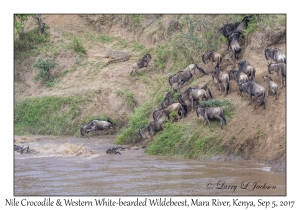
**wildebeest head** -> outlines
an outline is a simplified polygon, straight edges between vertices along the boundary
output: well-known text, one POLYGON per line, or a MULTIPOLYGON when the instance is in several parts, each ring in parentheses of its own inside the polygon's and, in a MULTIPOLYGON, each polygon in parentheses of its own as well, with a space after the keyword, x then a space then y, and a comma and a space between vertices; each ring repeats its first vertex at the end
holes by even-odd
POLYGON ((241 61, 239 61, 237 62, 239 69, 243 69, 244 67, 244 65, 245 67, 247 63, 248 65, 247 61, 243 60, 241 61))
POLYGON ((268 66, 268 70, 269 74, 273 74, 272 67, 271 68, 272 63, 270 61, 267 66, 268 66))
POLYGON ((245 92, 249 93, 250 89, 249 91, 250 82, 249 80, 249 82, 245 82, 245 83, 240 82, 238 86, 239 86, 239 91, 241 92, 245 92))
POLYGON ((254 15, 250 15, 245 17, 244 17, 242 21, 240 22, 245 22, 247 27, 248 22, 250 22, 253 16, 254 15))
POLYGON ((263 75, 262 78, 263 78, 265 82, 269 80, 270 81, 272 81, 272 78, 266 75, 263 75))
POLYGON ((146 134, 148 131, 148 127, 146 126, 141 126, 139 130, 139 133, 140 139, 145 139, 147 137, 146 134))
POLYGON ((152 58, 150 54, 149 53, 145 55, 144 56, 143 58, 149 62, 152 58))
POLYGON ((80 129, 81 136, 84 136, 85 134, 84 128, 81 126, 80 129))
POLYGON ((228 73, 229 79, 231 80, 235 79, 236 75, 236 72, 238 71, 233 70, 229 70, 228 73))
POLYGON ((205 107, 200 105, 196 106, 196 113, 199 118, 199 115, 204 116, 205 114, 205 107))

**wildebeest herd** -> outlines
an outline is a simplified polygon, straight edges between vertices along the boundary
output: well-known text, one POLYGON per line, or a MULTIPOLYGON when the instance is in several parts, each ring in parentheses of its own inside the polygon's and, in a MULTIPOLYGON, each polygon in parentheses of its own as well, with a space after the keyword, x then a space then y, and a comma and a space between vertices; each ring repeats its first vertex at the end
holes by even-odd
MULTIPOLYGON (((209 119, 220 119, 221 129, 226 122, 223 108, 217 107, 206 107, 197 103, 200 100, 208 100, 213 98, 211 91, 208 86, 208 83, 202 83, 198 85, 189 87, 180 93, 181 89, 194 77, 197 77, 196 70, 202 75, 206 75, 211 74, 213 83, 217 84, 221 96, 222 95, 222 88, 227 96, 230 90, 230 81, 234 81, 238 87, 238 94, 242 97, 243 92, 247 93, 249 97, 249 105, 252 104, 255 108, 262 105, 265 110, 265 96, 270 89, 274 95, 274 100, 278 99, 278 86, 270 76, 264 74, 262 77, 267 86, 267 93, 264 87, 255 81, 256 70, 252 64, 241 58, 241 46, 244 39, 243 33, 251 20, 252 16, 246 16, 241 22, 226 24, 222 26, 219 30, 226 38, 228 42, 228 48, 231 59, 239 68, 226 71, 222 70, 223 60, 222 55, 214 50, 211 50, 206 53, 202 54, 202 60, 204 64, 211 63, 213 70, 209 71, 204 71, 204 69, 195 63, 188 65, 185 69, 178 71, 175 75, 168 74, 168 81, 171 87, 172 91, 167 94, 161 103, 161 107, 153 111, 153 120, 147 125, 141 126, 139 130, 140 139, 144 139, 155 134, 163 129, 163 123, 172 116, 174 120, 179 120, 195 110, 198 117, 204 120, 210 126, 209 119), (254 95, 256 103, 251 100, 254 95)), ((274 62, 267 65, 269 75, 276 72, 280 79, 281 87, 285 86, 286 72, 286 58, 280 49, 269 47, 264 50, 264 55, 266 60, 273 60, 274 62)), ((106 121, 93 120, 84 126, 80 127, 82 137, 90 131, 103 130, 109 129, 113 124, 109 119, 106 121)), ((151 54, 146 54, 132 66, 132 70, 130 75, 135 75, 140 68, 147 67, 152 58, 151 54)), ((107 152, 117 154, 115 149, 107 152)))

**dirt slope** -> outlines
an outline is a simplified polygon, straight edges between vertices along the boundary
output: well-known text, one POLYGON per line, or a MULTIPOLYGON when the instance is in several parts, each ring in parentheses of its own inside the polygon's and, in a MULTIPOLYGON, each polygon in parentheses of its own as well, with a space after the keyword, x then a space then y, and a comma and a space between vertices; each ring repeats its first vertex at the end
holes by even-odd
MULTIPOLYGON (((38 74, 35 70, 31 70, 30 67, 34 62, 34 58, 27 58, 21 63, 15 63, 15 98, 20 99, 30 96, 57 95, 65 95, 82 94, 86 92, 92 91, 96 94, 91 105, 85 108, 83 118, 100 112, 116 119, 121 119, 128 116, 133 111, 122 105, 121 99, 115 94, 116 90, 127 90, 135 94, 138 103, 141 103, 149 98, 146 85, 129 76, 133 62, 137 60, 136 54, 129 61, 112 64, 99 70, 98 72, 90 72, 88 68, 80 67, 75 71, 67 71, 65 75, 59 83, 53 87, 47 88, 38 82, 34 82, 33 77, 38 74)), ((222 130, 216 127, 215 132, 224 136, 223 140, 229 152, 235 154, 240 155, 245 159, 255 159, 263 161, 271 161, 284 160, 285 156, 286 140, 286 88, 280 89, 279 96, 279 100, 273 101, 273 95, 270 91, 269 97, 266 100, 266 108, 264 111, 261 106, 254 110, 252 106, 248 106, 248 96, 241 98, 237 95, 237 85, 231 81, 231 87, 228 96, 219 96, 217 87, 211 83, 211 89, 215 98, 220 99, 227 98, 235 105, 235 114, 227 126, 222 130)), ((264 48, 268 46, 276 47, 286 53, 285 34, 285 28, 276 31, 272 34, 257 33, 250 36, 247 47, 243 45, 243 58, 256 68, 256 76, 255 81, 265 87, 267 85, 263 82, 262 75, 268 75, 267 68, 267 62, 264 56, 264 48)), ((44 20, 46 24, 50 26, 51 32, 51 41, 54 42, 64 37, 62 35, 64 31, 72 32, 83 35, 92 30, 80 16, 76 15, 47 15, 44 20)), ((98 44, 85 43, 88 45, 87 58, 89 62, 94 62, 96 66, 108 61, 108 59, 103 58, 104 54, 114 47, 107 44, 98 44)), ((55 59, 60 65, 54 74, 60 74, 76 62, 76 54, 69 51, 62 51, 55 59)), ((117 37, 123 35, 118 28, 112 27, 108 34, 117 37)), ((280 85, 279 77, 273 73, 272 78, 280 85)), ((227 63, 224 70, 234 69, 233 66, 227 63)), ((225 54, 228 54, 225 44, 220 51, 225 54)), ((211 81, 211 75, 203 77, 207 82, 211 81)), ((203 69, 208 70, 208 67, 202 64, 203 69)), ((134 39, 134 37, 128 37, 128 39, 134 39)))

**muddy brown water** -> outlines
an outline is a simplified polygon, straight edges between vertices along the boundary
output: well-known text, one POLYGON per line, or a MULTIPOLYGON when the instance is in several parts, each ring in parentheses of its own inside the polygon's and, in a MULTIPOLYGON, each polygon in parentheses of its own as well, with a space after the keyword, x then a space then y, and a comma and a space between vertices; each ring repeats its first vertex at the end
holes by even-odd
POLYGON ((247 161, 204 161, 171 157, 151 156, 145 154, 144 149, 120 151, 122 155, 107 155, 106 150, 111 147, 116 147, 113 143, 113 138, 104 137, 90 138, 61 137, 59 138, 43 138, 39 140, 26 143, 16 143, 17 145, 30 147, 30 153, 22 154, 15 152, 14 159, 14 196, 28 196, 33 195, 48 196, 52 195, 67 196, 71 195, 94 196, 117 195, 115 196, 130 195, 134 196, 145 195, 166 196, 183 195, 286 195, 286 179, 284 173, 270 173, 270 166, 247 161))

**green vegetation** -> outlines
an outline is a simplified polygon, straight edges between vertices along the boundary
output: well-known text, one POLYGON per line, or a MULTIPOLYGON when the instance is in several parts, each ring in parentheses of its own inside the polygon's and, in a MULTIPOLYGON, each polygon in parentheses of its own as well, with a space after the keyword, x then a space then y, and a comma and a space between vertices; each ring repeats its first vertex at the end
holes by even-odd
POLYGON ((90 102, 88 93, 86 97, 80 96, 61 97, 55 96, 48 96, 37 98, 28 98, 24 100, 15 102, 14 117, 14 131, 16 135, 36 134, 45 135, 74 135, 82 122, 79 121, 81 113, 81 106, 83 106, 90 102))
POLYGON ((190 158, 211 156, 211 155, 223 153, 223 148, 221 144, 222 137, 218 137, 210 133, 209 128, 202 126, 199 127, 197 122, 178 122, 174 123, 168 122, 164 124, 164 131, 157 133, 154 139, 148 147, 147 146, 146 152, 151 155, 176 156, 190 158))
POLYGON ((126 90, 126 91, 117 90, 116 93, 116 95, 121 97, 123 99, 123 103, 122 105, 126 104, 128 107, 133 108, 137 106, 137 102, 133 93, 126 90))
POLYGON ((35 62, 32 66, 33 68, 37 68, 39 70, 39 74, 35 77, 36 80, 43 79, 47 82, 53 82, 53 78, 51 74, 50 70, 56 68, 58 65, 58 63, 54 62, 53 59, 49 58, 47 58, 43 59, 42 57, 38 56, 35 61, 35 62))
MULTIPOLYGON (((44 34, 37 33, 37 29, 24 31, 24 27, 29 16, 19 17, 15 23, 16 32, 14 46, 15 58, 23 58, 29 55, 38 56, 33 68, 38 68, 40 72, 35 79, 44 79, 48 88, 55 85, 50 71, 58 65, 52 59, 43 57, 57 57, 66 49, 76 52, 75 61, 61 72, 58 77, 62 78, 69 72, 84 69, 88 69, 87 73, 79 76, 84 76, 87 81, 103 68, 102 61, 99 57, 91 59, 87 58, 87 49, 92 45, 98 44, 101 46, 105 44, 105 48, 122 49, 133 52, 133 56, 139 56, 146 53, 151 53, 153 59, 150 64, 154 66, 150 75, 145 71, 140 71, 135 75, 134 79, 145 84, 147 93, 151 99, 141 104, 137 103, 136 96, 128 90, 117 90, 115 93, 122 103, 133 111, 122 125, 116 122, 118 129, 113 131, 120 134, 114 143, 121 144, 136 144, 139 140, 138 132, 140 127, 148 124, 152 119, 153 108, 158 108, 170 88, 167 79, 166 72, 175 73, 192 63, 202 64, 201 54, 209 50, 216 50, 228 40, 217 31, 221 24, 232 23, 242 20, 245 15, 180 15, 179 21, 181 25, 180 29, 174 30, 170 36, 165 35, 165 26, 163 21, 159 20, 154 31, 158 37, 158 41, 151 49, 144 43, 107 35, 96 32, 89 33, 85 37, 64 31, 60 37, 56 37, 54 43, 49 41, 49 30, 44 34), (159 70, 164 73, 154 72, 159 70), (122 126, 123 130, 118 130, 122 126)), ((107 116, 97 115, 91 115, 85 119, 81 119, 81 108, 90 103, 92 97, 82 96, 29 98, 15 103, 15 134, 20 135, 29 134, 52 135, 79 135, 79 126, 95 118, 107 120, 107 116)), ((202 156, 208 156, 225 152, 222 145, 223 135, 210 132, 209 128, 193 116, 177 122, 167 121, 164 125, 165 129, 155 135, 146 150, 148 154, 159 155, 180 156, 190 158, 202 156)), ((254 15, 244 33, 245 38, 258 31, 267 30, 285 24, 286 15, 254 15)), ((214 100, 202 101, 198 104, 209 106, 218 106, 224 109, 226 119, 230 120, 234 114, 234 106, 230 100, 214 100)), ((142 30, 142 15, 135 14, 122 16, 125 22, 132 29, 142 30)), ((212 120, 211 125, 214 130, 220 130, 219 120, 212 120)), ((264 138, 264 134, 259 127, 253 137, 264 138)), ((241 128, 238 133, 228 138, 231 142, 236 139, 235 135, 243 132, 245 128, 241 128)), ((196 78, 190 85, 203 82, 201 78, 196 78)), ((154 33, 146 27, 145 34, 154 33)), ((177 101, 179 92, 172 97, 177 101)), ((172 113, 171 118, 176 114, 172 113)))
POLYGON ((121 133, 116 139, 115 143, 118 144, 132 144, 136 143, 139 139, 138 131, 141 126, 149 124, 148 123, 148 117, 150 114, 152 110, 152 105, 149 101, 145 103, 136 108, 134 108, 134 111, 129 120, 128 125, 125 129, 123 129, 121 133))
POLYGON ((74 35, 69 45, 70 48, 76 52, 82 54, 86 54, 86 50, 83 45, 82 42, 82 41, 79 37, 75 36, 74 35))

